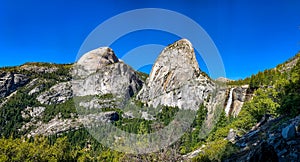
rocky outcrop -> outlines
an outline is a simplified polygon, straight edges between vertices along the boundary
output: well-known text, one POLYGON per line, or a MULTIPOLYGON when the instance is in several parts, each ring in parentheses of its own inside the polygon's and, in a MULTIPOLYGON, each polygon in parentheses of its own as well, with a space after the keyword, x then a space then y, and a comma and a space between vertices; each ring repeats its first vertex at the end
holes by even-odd
POLYGON ((41 84, 35 87, 30 91, 28 93, 29 95, 33 95, 40 92, 44 87, 44 86, 45 85, 41 84))
POLYGON ((64 83, 59 83, 50 88, 48 91, 44 92, 36 98, 41 104, 51 105, 52 104, 58 104, 63 103, 68 100, 72 98, 72 95, 71 82, 62 82, 64 83))
POLYGON ((186 39, 182 39, 167 47, 163 50, 157 59, 145 84, 144 84, 142 89, 137 96, 137 99, 155 107, 159 105, 177 106, 182 109, 190 109, 194 110, 198 109, 199 105, 214 91, 215 87, 214 83, 208 78, 202 75, 197 62, 192 44, 186 39))
POLYGON ((234 81, 232 80, 224 77, 220 77, 215 80, 222 83, 227 83, 231 81, 234 81))
POLYGON ((32 79, 26 86, 26 89, 31 89, 28 93, 28 95, 32 95, 37 94, 43 90, 44 86, 44 84, 39 84, 42 83, 46 83, 47 81, 48 80, 44 79, 34 78, 36 79, 32 79))
POLYGON ((24 111, 20 112, 22 113, 22 118, 26 119, 29 118, 34 118, 41 117, 45 109, 45 107, 27 107, 24 111))
POLYGON ((28 107, 21 111, 21 115, 23 119, 24 119, 30 122, 28 122, 23 125, 22 126, 19 130, 20 131, 26 131, 30 129, 35 128, 40 125, 42 125, 42 121, 41 120, 43 116, 44 110, 47 108, 43 107, 28 107))
POLYGON ((142 111, 141 114, 142 114, 141 117, 142 119, 149 120, 155 120, 155 119, 152 115, 145 111, 142 111))
POLYGON ((236 130, 235 130, 231 128, 229 131, 229 132, 226 138, 227 140, 232 142, 237 138, 237 134, 236 130))
POLYGON ((92 114, 81 116, 79 118, 80 122, 84 124, 85 126, 89 127, 90 125, 97 126, 99 126, 94 124, 107 123, 119 120, 119 114, 117 112, 113 111, 106 111, 108 112, 104 112, 92 114))
POLYGON ((0 72, 0 98, 2 98, 7 96, 16 90, 20 87, 28 83, 29 79, 26 75, 21 74, 17 74, 10 72, 0 72))
POLYGON ((104 95, 102 96, 95 96, 89 99, 83 101, 79 101, 78 104, 79 107, 83 107, 85 109, 94 109, 111 108, 119 108, 118 105, 121 105, 121 100, 116 97, 112 96, 104 95))
MULTIPOLYGON (((281 73, 288 72, 295 66, 296 66, 297 63, 300 57, 300 53, 298 53, 298 54, 283 64, 281 64, 281 65, 278 69, 280 71, 281 73)), ((275 68, 276 70, 277 70, 277 68, 275 68)))
MULTIPOLYGON (((28 63, 30 64, 25 64, 20 67, 20 69, 24 70, 29 71, 32 73, 52 73, 57 71, 58 69, 57 67, 53 66, 54 67, 48 66, 40 66, 34 65, 34 63, 32 64, 28 63)), ((38 64, 37 62, 36 64, 38 64)))
POLYGON ((263 124, 241 137, 236 137, 235 140, 231 140, 239 149, 239 151, 224 161, 300 161, 300 149, 299 145, 300 141, 300 133, 298 128, 300 124, 300 116, 287 120, 283 117, 275 119, 269 119, 263 124))
POLYGON ((203 150, 202 150, 205 146, 206 145, 202 145, 201 148, 198 149, 194 151, 182 156, 184 159, 192 159, 198 155, 198 154, 203 153, 203 150))
POLYGON ((135 71, 129 66, 123 62, 120 62, 111 49, 107 47, 103 47, 94 50, 83 55, 74 66, 73 75, 73 90, 75 96, 100 95, 107 94, 112 94, 115 96, 127 99, 137 93, 140 89, 142 85, 142 81, 138 77, 135 71))
POLYGON ((46 123, 41 122, 43 121, 38 121, 32 120, 32 122, 30 122, 24 125, 23 126, 21 130, 25 130, 31 128, 31 127, 35 127, 37 129, 34 129, 27 134, 27 137, 39 135, 50 135, 62 133, 67 131, 76 130, 83 127, 83 123, 86 126, 93 125, 96 123, 100 124, 99 123, 103 122, 105 123, 119 120, 119 116, 117 112, 113 111, 108 111, 110 112, 104 112, 95 114, 91 114, 75 118, 73 114, 72 114, 70 119, 64 119, 60 117, 60 114, 54 117, 53 119, 46 123))
POLYGON ((44 123, 41 121, 29 123, 25 125, 24 125, 22 129, 27 129, 31 127, 37 128, 35 129, 34 129, 27 134, 27 137, 39 135, 51 135, 64 132, 70 130, 74 130, 78 129, 83 126, 82 125, 80 122, 80 121, 72 119, 61 119, 57 116, 51 120, 47 123, 44 123))

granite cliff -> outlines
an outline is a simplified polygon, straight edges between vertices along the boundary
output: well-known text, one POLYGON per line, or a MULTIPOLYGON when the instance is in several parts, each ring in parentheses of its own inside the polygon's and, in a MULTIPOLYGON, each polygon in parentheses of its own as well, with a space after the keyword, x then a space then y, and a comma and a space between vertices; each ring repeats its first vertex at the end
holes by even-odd
MULTIPOLYGON (((62 65, 43 63, 29 63, 16 67, 6 67, 0 69, 0 135, 4 137, 34 137, 38 135, 51 136, 63 135, 81 130, 84 126, 97 125, 99 121, 106 123, 112 123, 116 126, 125 130, 150 133, 160 130, 169 123, 178 110, 190 111, 195 112, 195 121, 187 128, 185 136, 175 143, 173 147, 180 145, 175 151, 174 156, 170 156, 169 160, 176 156, 177 160, 190 160, 206 154, 211 155, 208 149, 213 148, 209 141, 216 145, 230 142, 234 145, 237 153, 222 159, 229 161, 246 161, 250 159, 268 160, 268 157, 260 155, 263 151, 269 154, 272 160, 299 160, 300 155, 297 153, 299 141, 299 116, 291 118, 278 113, 280 105, 293 99, 292 104, 288 105, 293 111, 297 105, 297 95, 290 98, 282 97, 297 94, 293 90, 283 91, 289 87, 298 87, 297 79, 298 75, 297 67, 299 61, 299 55, 275 68, 265 72, 266 78, 259 74, 247 79, 236 82, 225 78, 214 80, 204 73, 199 67, 192 44, 186 39, 181 39, 163 49, 155 62, 149 75, 136 71, 124 62, 118 59, 113 50, 108 47, 100 47, 81 56, 76 63, 62 65), (197 141, 192 144, 186 143, 185 138, 197 141), (270 94, 275 96, 274 101, 269 99, 270 94), (284 101, 275 103, 281 96, 284 101), (288 76, 289 82, 283 79, 288 76), (268 151, 269 146, 274 149, 268 151), (275 129, 271 124, 276 124, 275 129)), ((121 140, 118 136, 115 141, 121 140)))

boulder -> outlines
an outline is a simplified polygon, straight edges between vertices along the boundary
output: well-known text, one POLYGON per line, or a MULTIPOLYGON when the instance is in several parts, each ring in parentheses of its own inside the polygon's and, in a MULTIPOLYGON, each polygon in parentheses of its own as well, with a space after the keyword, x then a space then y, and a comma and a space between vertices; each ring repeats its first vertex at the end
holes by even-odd
POLYGON ((229 131, 229 132, 226 138, 227 140, 233 142, 237 136, 237 134, 235 130, 231 128, 229 131))
POLYGON ((282 129, 282 133, 281 133, 283 138, 287 140, 295 137, 296 135, 296 130, 294 125, 292 124, 291 124, 286 127, 282 129))

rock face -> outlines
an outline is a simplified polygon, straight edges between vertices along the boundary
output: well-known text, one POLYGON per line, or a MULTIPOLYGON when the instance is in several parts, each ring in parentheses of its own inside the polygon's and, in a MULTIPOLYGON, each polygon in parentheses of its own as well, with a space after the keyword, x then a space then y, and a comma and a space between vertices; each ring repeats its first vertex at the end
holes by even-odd
POLYGON ((78 68, 75 70, 78 70, 77 73, 80 76, 87 76, 106 66, 119 62, 118 58, 116 56, 112 50, 113 49, 111 49, 107 47, 103 47, 91 51, 85 54, 78 60, 77 65, 78 68))
POLYGON ((281 72, 281 73, 290 71, 297 63, 299 59, 299 55, 298 53, 298 57, 295 57, 288 61, 284 64, 283 63, 283 67, 280 67, 282 68, 278 70, 281 72))
POLYGON ((27 119, 25 118, 30 118, 30 117, 32 118, 41 117, 41 116, 45 109, 45 107, 28 107, 23 111, 22 112, 22 118, 27 119))
POLYGON ((74 78, 73 83, 73 87, 74 95, 77 96, 95 95, 112 94, 116 96, 120 96, 123 98, 128 98, 132 96, 139 91, 142 85, 142 81, 138 78, 136 73, 131 67, 124 63, 119 61, 112 50, 108 47, 104 47, 92 51, 87 53, 81 57, 75 66, 73 73, 74 78))
POLYGON ((141 100, 149 105, 153 105, 155 108, 159 105, 177 106, 182 109, 191 109, 196 110, 199 106, 209 95, 214 89, 214 83, 208 78, 202 76, 195 55, 194 50, 190 42, 186 39, 182 39, 167 47, 162 51, 158 58, 153 66, 152 70, 149 77, 146 82, 143 86, 142 90, 137 94, 137 99, 141 100))
POLYGON ((22 74, 16 74, 9 72, 0 72, 0 95, 1 99, 3 97, 9 96, 8 95, 13 92, 18 88, 26 84, 29 80, 30 79, 26 76, 22 74))
POLYGON ((38 96, 37 99, 41 104, 48 104, 46 105, 54 104, 58 104, 63 103, 68 100, 72 98, 72 94, 71 83, 69 82, 63 82, 65 83, 60 83, 52 87, 47 91, 38 96))
POLYGON ((232 116, 237 117, 245 101, 247 101, 247 93, 248 85, 243 85, 245 86, 236 87, 233 91, 233 103, 231 113, 232 116))
POLYGON ((31 137, 29 136, 42 135, 51 135, 66 132, 64 131, 75 130, 81 128, 83 124, 86 125, 90 125, 95 123, 104 122, 110 122, 115 121, 119 119, 119 117, 118 113, 113 111, 108 111, 110 112, 105 112, 97 114, 91 114, 77 118, 73 119, 63 119, 58 116, 57 116, 51 120, 47 123, 37 122, 34 126, 38 128, 33 130, 26 136, 31 137))
POLYGON ((40 92, 43 87, 44 89, 44 85, 42 84, 40 85, 35 87, 27 94, 32 95, 40 92))
POLYGON ((79 60, 73 67, 74 80, 70 82, 71 70, 70 65, 61 65, 37 63, 29 63, 13 69, 19 73, 13 73, 5 69, 0 72, 0 107, 6 104, 10 97, 14 95, 22 95, 28 98, 32 97, 30 100, 33 105, 26 105, 23 107, 13 107, 12 109, 20 110, 20 114, 17 114, 25 120, 18 129, 21 132, 26 132, 29 137, 38 134, 49 135, 80 128, 85 124, 92 125, 98 122, 111 122, 119 119, 119 114, 114 111, 106 112, 109 110, 102 111, 103 108, 119 108, 124 98, 128 99, 135 94, 141 89, 143 83, 135 71, 123 62, 120 62, 114 53, 110 48, 104 47, 89 52, 82 56, 79 60), (51 105, 55 105, 70 108, 70 115, 64 116, 63 110, 54 116, 49 113, 51 105), (78 103, 79 107, 85 110, 84 115, 78 114, 70 104, 65 102, 76 97, 81 99, 78 103), (20 94, 16 91, 19 86, 23 88, 20 94), (18 74, 23 72, 27 75, 18 74), (29 75, 30 74, 31 80, 29 83, 29 75), (46 117, 48 121, 43 121, 46 117))

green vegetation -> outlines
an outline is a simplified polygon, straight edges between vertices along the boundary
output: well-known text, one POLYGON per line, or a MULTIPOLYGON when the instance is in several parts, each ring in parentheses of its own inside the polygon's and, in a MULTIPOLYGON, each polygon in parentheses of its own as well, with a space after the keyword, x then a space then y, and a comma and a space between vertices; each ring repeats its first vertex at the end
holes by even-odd
MULTIPOLYGON (((139 118, 123 118, 122 115, 120 115, 120 120, 115 123, 115 126, 127 132, 131 133, 135 133, 140 134, 138 133, 145 132, 141 134, 150 133, 157 131, 165 126, 167 126, 174 118, 176 114, 179 110, 179 108, 177 107, 161 106, 161 111, 159 112, 155 115, 153 116, 157 119, 155 120, 147 120, 139 118)), ((142 103, 138 102, 136 103, 140 104, 142 103)), ((122 112, 118 114, 120 114, 124 113, 122 112)))
POLYGON ((71 118, 71 114, 73 114, 75 117, 77 113, 74 103, 75 102, 71 99, 61 104, 57 104, 47 105, 42 118, 44 123, 48 122, 56 116, 58 115, 62 118, 64 119, 71 118))
POLYGON ((200 154, 193 160, 198 161, 220 161, 229 156, 236 151, 236 147, 223 138, 227 137, 230 128, 237 130, 240 136, 252 128, 255 124, 259 122, 266 113, 275 117, 285 115, 291 117, 293 117, 300 114, 300 60, 298 60, 297 64, 289 70, 288 69, 285 64, 290 62, 297 57, 299 58, 300 54, 298 54, 292 59, 283 64, 279 65, 274 69, 264 71, 243 80, 235 81, 228 83, 231 85, 238 85, 249 84, 250 86, 249 91, 254 94, 252 99, 244 104, 242 109, 237 118, 232 119, 224 117, 224 113, 220 118, 216 126, 205 141, 206 147, 202 149, 203 153, 200 154))
MULTIPOLYGON (((25 133, 19 130, 24 122, 28 122, 29 119, 23 119, 21 113, 25 108, 30 107, 35 107, 42 106, 46 107, 45 114, 43 121, 48 121, 60 112, 63 118, 68 118, 71 112, 74 113, 75 111, 72 101, 69 101, 61 105, 52 105, 50 106, 42 105, 36 100, 37 94, 29 95, 29 91, 34 87, 25 86, 18 89, 16 93, 1 107, 0 112, 0 135, 7 138, 12 135, 15 137, 19 137, 25 133)), ((34 66, 52 68, 57 68, 57 70, 51 73, 42 73, 31 71, 26 70, 21 66, 19 67, 5 67, 0 69, 2 71, 15 73, 19 73, 28 76, 32 80, 39 77, 38 83, 33 86, 36 87, 41 87, 40 91, 42 92, 47 90, 54 85, 59 82, 63 82, 68 81, 71 79, 70 69, 72 65, 70 64, 59 65, 55 64, 39 63, 28 63, 23 65, 24 66, 34 66)))
POLYGON ((185 154, 190 152, 199 147, 202 142, 204 141, 204 137, 202 136, 201 131, 202 125, 207 115, 207 110, 203 104, 202 103, 197 111, 196 116, 190 128, 187 133, 184 134, 179 141, 180 145, 180 152, 181 154, 185 154))
MULTIPOLYGON (((297 54, 297 55, 285 62, 279 65, 272 69, 264 70, 263 72, 259 72, 256 74, 246 78, 235 81, 232 81, 226 84, 231 85, 242 85, 249 84, 251 90, 255 90, 261 87, 266 86, 270 86, 272 85, 279 80, 289 80, 292 76, 290 75, 295 75, 295 73, 296 67, 292 68, 287 65, 298 59, 298 63, 300 58, 300 53, 297 54)), ((294 78, 295 80, 295 76, 293 76, 294 78)))
MULTIPOLYGON (((135 156, 110 150, 99 143, 85 129, 73 130, 57 135, 58 134, 47 137, 38 137, 26 139, 22 135, 27 132, 18 131, 28 119, 23 119, 21 113, 27 106, 33 107, 38 106, 42 106, 46 107, 42 120, 47 122, 59 114, 63 118, 70 118, 72 114, 76 115, 81 108, 75 109, 74 102, 87 101, 95 98, 112 104, 119 100, 111 94, 96 96, 75 97, 75 100, 69 100, 64 103, 56 105, 42 105, 35 99, 36 95, 28 95, 29 90, 24 87, 19 89, 0 110, 0 131, 2 138, 0 141, 0 161, 128 161, 134 159, 139 160, 144 159, 150 161, 154 161, 158 159, 164 159, 159 156, 171 156, 170 149, 179 155, 186 154, 197 149, 201 148, 201 153, 191 161, 222 161, 238 150, 229 140, 224 140, 227 136, 230 129, 235 129, 239 137, 248 131, 267 114, 276 117, 282 116, 293 117, 300 114, 300 60, 291 69, 285 65, 292 62, 294 58, 283 64, 279 65, 274 69, 264 71, 243 80, 234 81, 229 83, 231 85, 240 85, 249 84, 249 92, 253 95, 252 99, 244 103, 242 110, 236 118, 226 117, 222 107, 218 107, 215 111, 217 121, 211 132, 207 136, 203 136, 203 124, 209 112, 204 105, 200 105, 195 118, 192 124, 183 136, 171 146, 156 153, 135 156), (165 151, 166 154, 160 154, 165 151)), ((162 106, 156 109, 147 106, 140 101, 136 100, 132 100, 124 109, 112 108, 103 108, 100 112, 111 111, 116 111, 119 115, 119 120, 112 123, 117 127, 129 133, 145 134, 157 131, 169 124, 178 114, 184 115, 186 111, 181 112, 178 107, 174 107, 162 106), (149 109, 153 110, 148 113, 156 119, 154 120, 148 120, 142 119, 138 115, 149 109), (121 116, 128 111, 132 111, 134 118, 125 118, 121 116)), ((47 82, 39 82, 38 85, 43 84, 43 92, 58 82, 68 81, 71 77, 68 71, 72 68, 68 65, 63 65, 67 68, 60 68, 54 73, 31 73, 22 71, 32 79, 35 78, 47 79, 47 82)), ((145 81, 147 74, 138 72, 138 75, 145 81)), ((16 71, 21 69, 13 68, 5 68, 0 70, 16 71)), ((55 66, 57 65, 39 64, 33 64, 37 66, 55 66)), ((92 109, 85 113, 94 113, 98 111, 92 109)), ((300 58, 300 53, 296 57, 300 58)))
MULTIPOLYGON (((0 157, 1 161, 21 161, 19 159, 31 161, 120 161, 118 160, 126 161, 131 159, 133 155, 126 155, 109 149, 103 146, 99 143, 84 129, 79 129, 79 130, 67 132, 59 135, 54 135, 47 137, 37 137, 28 139, 20 138, 2 138, 0 141, 0 145, 5 143, 5 147, 0 147, 0 157), (28 154, 23 155, 24 151, 28 154), (61 149, 54 150, 58 148, 61 149)), ((142 134, 154 132, 169 124, 175 116, 179 109, 176 107, 161 106, 161 111, 155 116, 158 120, 148 121, 150 120, 132 118, 134 119, 121 118, 113 124, 123 130, 132 133, 142 134)), ((201 125, 206 115, 207 109, 202 105, 199 110, 196 118, 192 126, 193 127, 197 127, 197 130, 186 133, 186 137, 193 137, 194 139, 193 145, 196 145, 200 138, 196 132, 200 130, 198 124, 201 125)), ((144 155, 141 158, 149 159, 154 158, 158 158, 158 155, 152 154, 144 155)), ((71 100, 70 100, 64 104, 61 104, 62 107, 71 104, 71 100)), ((191 147, 186 139, 186 147, 191 147)), ((60 111, 52 110, 56 113, 60 111)), ((48 114, 45 110, 45 113, 48 114)))
MULTIPOLYGON (((30 140, 20 139, 21 138, 15 139, 11 138, 5 139, 4 138, 0 139, 0 161, 4 162, 7 161, 78 161, 82 162, 89 161, 118 161, 124 155, 115 151, 111 151, 107 148, 99 147, 99 145, 93 145, 98 142, 92 142, 88 141, 81 147, 77 144, 72 144, 68 139, 71 134, 63 137, 56 138, 55 141, 51 141, 51 138, 40 137, 36 137, 30 140)), ((76 132, 72 134, 72 139, 77 138, 88 137, 84 134, 80 134, 80 131, 76 131, 76 132)))
POLYGON ((0 130, 1 136, 8 137, 13 134, 13 137, 19 137, 24 133, 17 130, 21 128, 21 127, 24 120, 22 117, 21 112, 23 110, 27 107, 30 106, 30 107, 35 106, 40 106, 40 105, 36 99, 31 96, 28 95, 28 91, 24 88, 20 88, 22 89, 19 89, 15 95, 14 95, 1 107, 0 111, 0 130))
POLYGON ((113 99, 114 95, 113 97, 113 94, 109 93, 106 94, 97 96, 98 99, 113 99))
POLYGON ((61 138, 57 140, 54 144, 50 146, 47 139, 43 137, 39 137, 41 138, 36 138, 35 137, 34 142, 29 142, 28 140, 22 139, 11 139, 13 138, 5 139, 4 138, 0 139, 0 161, 67 161, 72 159, 71 154, 70 146, 67 142, 67 138, 61 138))
POLYGON ((141 78, 143 82, 145 82, 149 75, 145 73, 138 71, 135 73, 139 76, 140 80, 141 78))

